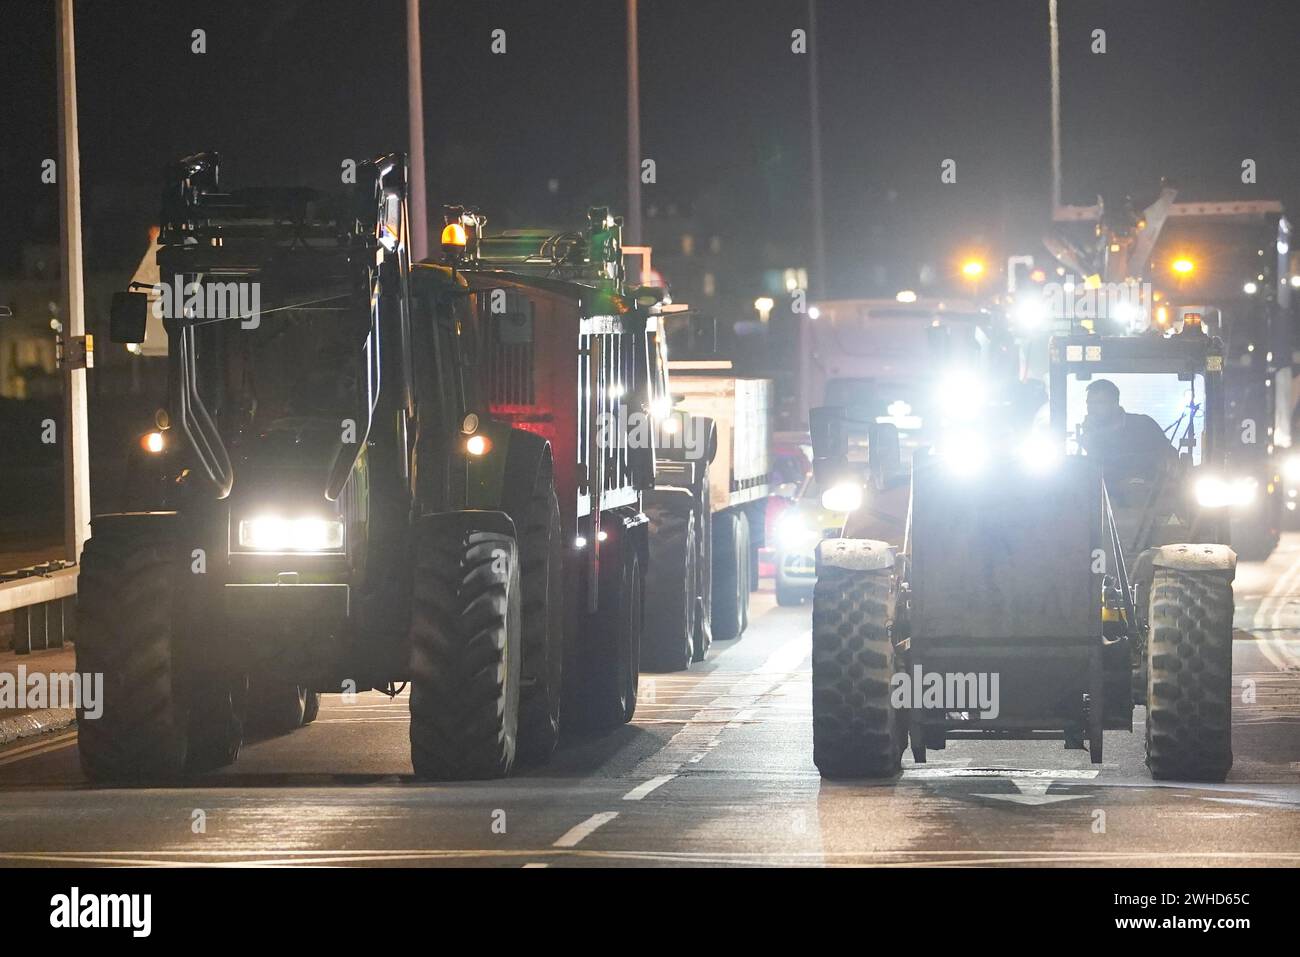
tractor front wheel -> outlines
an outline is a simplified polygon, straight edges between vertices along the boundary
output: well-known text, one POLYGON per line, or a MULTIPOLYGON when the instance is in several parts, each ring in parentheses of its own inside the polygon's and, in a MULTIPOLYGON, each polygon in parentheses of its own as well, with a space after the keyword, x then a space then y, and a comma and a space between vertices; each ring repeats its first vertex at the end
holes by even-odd
POLYGON ((1223 575, 1156 568, 1150 594, 1146 736, 1147 766, 1157 780, 1223 781, 1232 766, 1231 731, 1233 593, 1231 584, 1223 575))
POLYGON ((93 783, 126 783, 173 779, 185 771, 188 752, 189 711, 183 700, 184 681, 177 673, 173 651, 173 608, 179 552, 169 529, 109 525, 87 541, 80 561, 76 653, 77 672, 103 675, 103 700, 97 715, 78 710, 78 748, 83 771, 93 783))
POLYGON ((812 694, 814 762, 824 778, 885 778, 899 773, 906 736, 905 723, 890 701, 890 687, 895 668, 895 652, 890 635, 893 601, 893 570, 857 571, 828 566, 822 567, 813 593, 812 634, 812 694))

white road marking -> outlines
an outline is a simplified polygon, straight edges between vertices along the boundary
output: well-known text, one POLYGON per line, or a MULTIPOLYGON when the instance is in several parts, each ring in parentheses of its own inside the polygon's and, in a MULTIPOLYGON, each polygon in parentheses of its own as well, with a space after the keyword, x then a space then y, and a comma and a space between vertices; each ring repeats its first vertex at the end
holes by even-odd
MULTIPOLYGON (((909 848, 865 848, 850 850, 819 850, 815 852, 736 852, 732 850, 685 850, 681 852, 625 849, 597 850, 572 850, 573 856, 610 861, 659 861, 697 867, 709 863, 778 866, 806 865, 811 862, 855 866, 853 862, 868 859, 877 866, 906 867, 923 863, 953 865, 999 865, 1003 863, 1058 863, 1148 861, 1267 861, 1279 866, 1300 864, 1300 852, 1230 850, 1120 850, 1116 852, 1062 849, 1028 849, 928 850, 909 848)), ((470 848, 451 850, 271 850, 257 853, 246 850, 211 850, 202 856, 230 857, 229 861, 205 861, 202 866, 215 867, 334 865, 344 863, 398 863, 405 861, 462 861, 466 859, 496 859, 558 852, 470 848)), ((145 867, 193 867, 199 862, 159 857, 189 857, 183 850, 105 850, 101 852, 72 852, 63 849, 44 852, 0 852, 0 861, 24 861, 50 863, 145 867)))
POLYGON ((548 868, 550 863, 542 862, 529 862, 522 865, 523 869, 529 869, 548 868))
POLYGON ((596 830, 618 816, 619 812, 606 811, 595 814, 572 828, 557 840, 552 846, 569 848, 575 846, 596 830))
POLYGON ((1294 654, 1279 633, 1282 629, 1281 620, 1291 598, 1290 591, 1300 576, 1300 557, 1276 580, 1265 597, 1261 601, 1252 620, 1253 627, 1260 631, 1267 630, 1268 634, 1257 637, 1261 652, 1282 673, 1300 668, 1300 657, 1294 654))
POLYGON ((982 768, 960 767, 932 767, 925 765, 906 767, 902 774, 905 779, 972 778, 1021 779, 1025 778, 1052 779, 1089 780, 1097 777, 1099 773, 1097 768, 1070 769, 982 768))
POLYGON ((973 796, 1009 802, 1029 806, 1036 806, 1079 799, 1088 795, 1047 795, 1047 791, 1055 780, 1046 778, 1014 777, 1009 779, 1020 793, 1012 794, 979 793, 973 796))
POLYGON ((657 776, 646 781, 636 787, 623 796, 623 800, 636 801, 642 800, 646 795, 675 778, 678 775, 674 773, 657 776))
POLYGON ((77 738, 76 730, 55 735, 41 736, 41 740, 36 741, 0 752, 0 766, 16 763, 29 758, 59 750, 75 745, 77 738))
MULTIPOLYGON (((714 749, 720 745, 722 732, 752 722, 759 702, 787 682, 806 673, 795 670, 811 653, 811 631, 805 631, 780 645, 758 668, 729 675, 727 683, 720 685, 705 704, 682 722, 682 727, 659 752, 641 762, 632 773, 639 776, 641 771, 650 777, 677 775, 685 766, 699 763, 714 749)), ((707 680, 714 681, 719 676, 715 673, 707 680)), ((699 696, 698 684, 692 696, 699 696)), ((682 707, 679 699, 675 706, 682 707)))

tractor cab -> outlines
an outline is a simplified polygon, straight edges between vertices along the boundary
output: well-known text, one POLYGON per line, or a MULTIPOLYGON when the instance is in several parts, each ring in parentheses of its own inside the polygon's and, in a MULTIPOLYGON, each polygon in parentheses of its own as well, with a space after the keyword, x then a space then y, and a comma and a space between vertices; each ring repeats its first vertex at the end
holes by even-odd
POLYGON ((1067 452, 1098 459, 1110 512, 1126 563, 1130 565, 1148 548, 1182 542, 1228 543, 1230 517, 1235 509, 1249 505, 1254 495, 1253 479, 1234 477, 1227 472, 1223 386, 1223 347, 1220 340, 1205 333, 1199 322, 1187 321, 1179 333, 1167 337, 1153 333, 1136 337, 1075 335, 1052 338, 1050 348, 1049 408, 1051 433, 1067 452))

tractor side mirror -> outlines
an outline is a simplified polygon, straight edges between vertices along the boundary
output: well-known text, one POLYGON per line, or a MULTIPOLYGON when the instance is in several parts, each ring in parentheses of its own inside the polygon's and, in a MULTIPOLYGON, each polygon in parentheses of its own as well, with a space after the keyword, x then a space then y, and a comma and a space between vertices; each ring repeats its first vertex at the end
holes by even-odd
POLYGON ((147 293, 121 291, 113 293, 110 316, 110 341, 114 343, 127 344, 138 344, 144 342, 149 304, 149 297, 147 293))

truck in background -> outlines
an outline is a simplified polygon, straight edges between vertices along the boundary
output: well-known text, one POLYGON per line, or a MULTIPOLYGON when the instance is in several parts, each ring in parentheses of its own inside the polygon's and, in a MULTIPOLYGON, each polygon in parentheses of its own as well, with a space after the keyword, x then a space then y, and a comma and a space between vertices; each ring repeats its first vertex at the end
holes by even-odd
POLYGON ((656 392, 650 404, 656 427, 655 488, 643 497, 644 510, 650 521, 647 605, 654 612, 647 617, 641 645, 641 667, 654 671, 679 671, 704 658, 713 640, 739 639, 748 625, 748 599, 758 583, 758 552, 764 541, 770 474, 771 381, 737 375, 730 360, 715 358, 668 359, 669 323, 688 322, 685 305, 674 303, 650 264, 650 247, 626 247, 625 252, 640 255, 640 275, 659 298, 649 322, 656 368, 651 377, 656 392))

